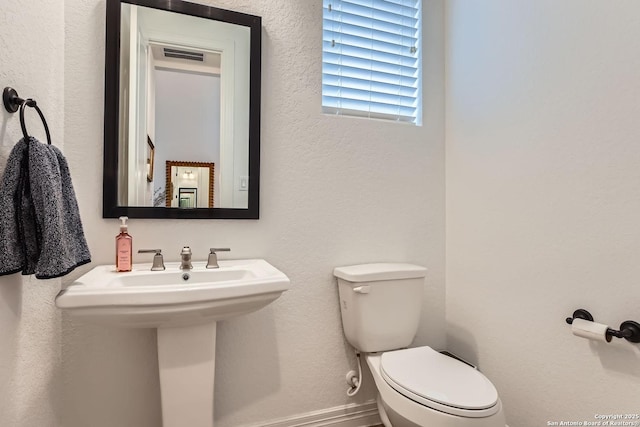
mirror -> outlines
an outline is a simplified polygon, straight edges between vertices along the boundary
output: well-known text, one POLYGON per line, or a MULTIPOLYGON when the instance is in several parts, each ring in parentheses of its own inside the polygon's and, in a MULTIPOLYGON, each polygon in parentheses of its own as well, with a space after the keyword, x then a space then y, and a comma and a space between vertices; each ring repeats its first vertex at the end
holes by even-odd
POLYGON ((107 0, 106 42, 104 172, 103 191, 103 217, 110 218, 126 215, 132 218, 203 218, 258 219, 259 212, 261 17, 175 0, 107 0))
POLYGON ((179 199, 178 206, 181 208, 196 208, 198 203, 197 196, 197 188, 184 188, 180 187, 179 190, 179 199))
POLYGON ((154 206, 205 208, 212 208, 219 203, 219 199, 215 195, 214 177, 215 167, 215 163, 167 161, 165 182, 169 183, 163 198, 155 199, 154 206), (195 191, 189 191, 197 196, 199 190, 200 197, 193 205, 187 206, 182 206, 182 190, 187 188, 195 191))

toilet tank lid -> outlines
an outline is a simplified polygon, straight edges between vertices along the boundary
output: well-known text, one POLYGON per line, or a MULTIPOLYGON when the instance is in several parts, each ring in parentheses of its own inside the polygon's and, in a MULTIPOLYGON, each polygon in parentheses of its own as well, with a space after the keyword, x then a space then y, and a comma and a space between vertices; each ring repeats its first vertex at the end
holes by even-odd
POLYGON ((388 280, 405 279, 420 278, 425 277, 427 269, 421 266, 404 263, 371 263, 340 267, 334 268, 334 276, 350 282, 366 282, 388 280))

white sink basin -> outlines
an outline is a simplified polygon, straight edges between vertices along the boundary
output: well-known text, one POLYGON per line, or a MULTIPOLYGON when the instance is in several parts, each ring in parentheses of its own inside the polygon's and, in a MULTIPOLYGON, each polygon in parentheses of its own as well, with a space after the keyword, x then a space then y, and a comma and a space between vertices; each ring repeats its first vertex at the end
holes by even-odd
POLYGON ((193 325, 221 320, 258 310, 276 299, 289 288, 290 282, 286 275, 263 259, 219 261, 219 269, 206 269, 204 262, 194 262, 192 270, 179 270, 179 263, 167 263, 165 271, 150 271, 151 264, 135 264, 131 272, 117 273, 114 266, 98 266, 61 291, 56 298, 56 306, 74 316, 95 323, 124 327, 169 327, 193 325))

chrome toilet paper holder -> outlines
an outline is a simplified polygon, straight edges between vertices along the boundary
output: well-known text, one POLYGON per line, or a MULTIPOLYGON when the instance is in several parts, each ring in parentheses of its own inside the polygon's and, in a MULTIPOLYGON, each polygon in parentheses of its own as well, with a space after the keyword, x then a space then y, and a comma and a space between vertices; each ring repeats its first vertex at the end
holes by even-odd
MULTIPOLYGON (((621 323, 619 331, 611 328, 607 328, 606 335, 612 337, 623 338, 632 343, 640 343, 640 323, 630 320, 628 320, 621 323)), ((593 316, 585 309, 578 309, 573 313, 572 317, 566 317, 566 324, 572 324, 574 319, 581 319, 593 322, 594 320, 593 316)))

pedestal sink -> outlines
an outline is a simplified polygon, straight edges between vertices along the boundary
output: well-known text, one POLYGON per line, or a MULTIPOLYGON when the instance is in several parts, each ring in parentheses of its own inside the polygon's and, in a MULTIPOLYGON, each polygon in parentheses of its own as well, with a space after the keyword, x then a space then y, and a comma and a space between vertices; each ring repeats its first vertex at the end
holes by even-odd
POLYGON ((98 266, 61 291, 56 298, 56 306, 73 316, 93 323, 126 328, 158 328, 158 355, 164 427, 213 427, 213 418, 216 321, 252 312, 269 304, 289 288, 290 282, 286 275, 264 260, 243 260, 219 261, 219 269, 206 269, 204 263, 193 262, 193 270, 185 271, 179 270, 179 263, 167 263, 165 271, 150 271, 151 264, 135 264, 131 272, 117 273, 114 266, 98 266))

